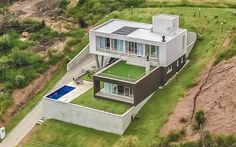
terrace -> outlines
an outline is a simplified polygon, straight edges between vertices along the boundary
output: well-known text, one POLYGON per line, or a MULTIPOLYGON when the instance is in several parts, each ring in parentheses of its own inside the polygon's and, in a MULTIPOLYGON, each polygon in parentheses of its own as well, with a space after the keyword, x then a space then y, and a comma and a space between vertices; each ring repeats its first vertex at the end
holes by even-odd
POLYGON ((106 99, 102 99, 94 98, 93 92, 93 88, 91 88, 91 89, 87 91, 73 100, 71 103, 87 107, 104 111, 117 114, 121 114, 120 115, 127 111, 127 110, 131 108, 131 105, 124 103, 115 101, 111 101, 106 99))
MULTIPOLYGON (((119 80, 126 81, 134 83, 146 74, 145 71, 145 67, 142 67, 128 64, 127 65, 125 61, 118 61, 120 62, 116 63, 97 74, 99 76, 106 77, 119 80)), ((151 69, 153 69, 152 67, 151 69)))

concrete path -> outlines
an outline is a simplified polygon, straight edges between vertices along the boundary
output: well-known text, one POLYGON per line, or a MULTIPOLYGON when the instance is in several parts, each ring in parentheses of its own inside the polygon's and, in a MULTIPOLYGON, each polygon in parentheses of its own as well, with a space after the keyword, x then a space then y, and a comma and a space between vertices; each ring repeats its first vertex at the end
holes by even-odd
POLYGON ((42 117, 43 113, 43 108, 42 101, 40 101, 28 115, 19 123, 3 141, 0 145, 0 147, 15 147, 24 137, 35 125, 38 120, 42 117))
POLYGON ((91 54, 86 58, 86 59, 81 62, 76 66, 64 75, 62 79, 53 87, 51 91, 55 91, 53 90, 60 88, 62 86, 72 82, 74 77, 75 78, 77 77, 81 74, 81 70, 84 69, 89 69, 93 66, 96 66, 95 56, 91 54))
MULTIPOLYGON (((22 120, 6 137, 0 145, 0 147, 15 147, 24 137, 35 125, 37 121, 41 119, 43 115, 43 108, 42 101, 40 101, 34 108, 31 112, 28 113, 26 117, 22 119, 22 120)), ((95 59, 94 55, 89 55, 86 59, 81 62, 75 67, 64 75, 63 78, 51 89, 56 89, 64 85, 69 83, 73 80, 72 78, 77 76, 81 74, 81 69, 86 68, 86 69, 95 65, 96 65, 95 59)))

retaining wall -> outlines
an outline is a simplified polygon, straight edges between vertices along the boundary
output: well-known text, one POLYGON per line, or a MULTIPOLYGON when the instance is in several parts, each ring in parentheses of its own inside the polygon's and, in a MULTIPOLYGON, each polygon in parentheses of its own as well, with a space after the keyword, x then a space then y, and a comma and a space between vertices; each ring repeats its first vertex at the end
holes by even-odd
POLYGON ((117 134, 122 135, 131 122, 132 120, 131 118, 135 116, 137 113, 142 107, 149 99, 152 96, 150 96, 147 98, 138 105, 134 107, 131 108, 122 115, 119 115, 102 111, 82 106, 69 103, 62 102, 51 99, 45 98, 43 100, 44 113, 44 117, 48 119, 54 119, 63 121, 83 126, 94 129, 103 131, 117 134))
POLYGON ((67 71, 69 71, 80 62, 86 58, 89 54, 90 53, 89 50, 89 43, 84 49, 71 60, 67 65, 67 71))
POLYGON ((194 46, 197 39, 197 34, 194 32, 187 32, 187 52, 186 57, 188 57, 191 51, 194 46))

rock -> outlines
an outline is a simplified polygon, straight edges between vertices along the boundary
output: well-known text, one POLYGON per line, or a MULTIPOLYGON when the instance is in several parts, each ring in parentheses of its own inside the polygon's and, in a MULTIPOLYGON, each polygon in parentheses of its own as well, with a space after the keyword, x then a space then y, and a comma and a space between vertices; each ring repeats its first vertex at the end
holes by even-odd
POLYGON ((29 33, 27 32, 22 32, 21 36, 24 38, 28 38, 29 37, 29 33))

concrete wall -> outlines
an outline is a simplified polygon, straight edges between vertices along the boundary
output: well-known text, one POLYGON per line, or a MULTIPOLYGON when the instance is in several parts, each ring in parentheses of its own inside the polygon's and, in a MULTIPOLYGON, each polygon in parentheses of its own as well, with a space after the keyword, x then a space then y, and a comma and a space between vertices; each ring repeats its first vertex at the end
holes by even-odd
POLYGON ((53 119, 60 120, 66 122, 75 124, 94 129, 103 131, 117 134, 122 135, 131 122, 132 120, 131 118, 135 116, 145 103, 150 99, 151 95, 143 101, 138 105, 134 107, 132 107, 126 112, 122 115, 119 115, 106 112, 82 106, 69 103, 62 102, 51 99, 45 98, 43 100, 43 109, 44 111, 43 116, 48 119, 53 119))
POLYGON ((89 43, 84 49, 71 60, 67 65, 67 71, 71 70, 71 69, 84 59, 90 54, 89 51, 89 43))
POLYGON ((188 32, 187 35, 187 51, 186 56, 188 57, 191 51, 194 46, 197 39, 197 34, 194 32, 188 32))
POLYGON ((185 31, 172 40, 167 43, 166 50, 166 65, 162 65, 160 66, 166 67, 173 63, 176 60, 182 56, 186 54, 187 48, 187 30, 185 30, 185 31), (185 41, 184 46, 186 47, 182 48, 182 39, 184 35, 185 37, 185 41))
POLYGON ((123 134, 124 130, 122 123, 122 117, 119 115, 114 114, 101 111, 77 105, 72 104, 70 103, 66 103, 50 99, 45 98, 43 101, 44 113, 44 117, 48 119, 54 119, 64 121, 66 122, 75 124, 98 130, 109 132, 117 134, 123 134))

